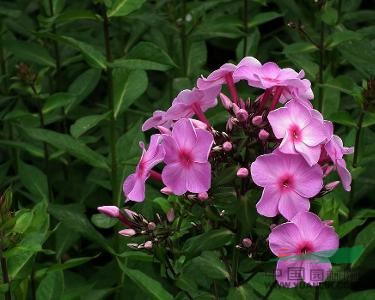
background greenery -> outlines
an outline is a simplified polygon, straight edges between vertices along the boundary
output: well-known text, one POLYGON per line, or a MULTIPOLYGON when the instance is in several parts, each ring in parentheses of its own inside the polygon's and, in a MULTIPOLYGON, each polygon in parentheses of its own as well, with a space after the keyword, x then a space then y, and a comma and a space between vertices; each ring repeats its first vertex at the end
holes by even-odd
MULTIPOLYGON (((369 81, 375 74, 375 19, 374 2, 357 0, 302 1, 292 0, 191 0, 92 0, 75 1, 63 0, 0 1, 0 190, 3 195, 1 204, 1 262, 7 265, 9 278, 3 275, 0 287, 0 297, 20 299, 166 299, 191 297, 195 299, 257 299, 266 294, 267 288, 263 268, 256 257, 252 259, 242 254, 239 271, 242 278, 253 277, 239 286, 231 288, 225 266, 212 249, 235 244, 231 233, 224 229, 193 231, 198 238, 192 239, 190 221, 200 219, 208 208, 196 207, 177 237, 185 252, 174 264, 176 274, 169 274, 163 265, 164 249, 154 257, 147 253, 130 250, 126 245, 127 239, 116 234, 121 227, 115 222, 97 214, 96 207, 102 205, 123 205, 121 186, 123 180, 134 168, 140 153, 138 141, 147 139, 140 130, 140 124, 157 109, 166 109, 180 89, 193 87, 197 76, 208 73, 229 61, 237 63, 244 56, 253 55, 263 62, 274 61, 281 65, 304 70, 313 84, 315 96, 314 105, 321 108, 325 118, 335 122, 337 132, 348 146, 356 145, 355 153, 348 161, 354 180, 351 193, 345 193, 341 187, 322 199, 313 202, 314 209, 324 219, 333 219, 343 247, 363 245, 366 251, 352 264, 335 266, 335 270, 357 269, 359 278, 341 288, 320 290, 321 299, 374 299, 373 285, 375 212, 373 208, 375 187, 374 100, 375 84, 369 81)), ((265 244, 259 244, 260 252, 268 252, 265 239, 270 232, 264 218, 256 217, 251 207, 248 214, 233 201, 227 210, 239 215, 244 224, 256 224, 250 233, 257 236, 265 244)), ((161 197, 160 186, 150 184, 144 204, 128 205, 151 219, 156 212, 165 213, 171 204, 161 197)), ((312 299, 315 293, 313 288, 295 290, 275 289, 269 299, 312 299)), ((209 112, 210 120, 219 128, 225 124, 226 113, 218 108, 209 112)), ((258 195, 247 195, 250 207, 254 206, 258 195)), ((175 209, 179 212, 184 206, 176 201, 175 209)), ((244 88, 241 95, 250 96, 244 88)))

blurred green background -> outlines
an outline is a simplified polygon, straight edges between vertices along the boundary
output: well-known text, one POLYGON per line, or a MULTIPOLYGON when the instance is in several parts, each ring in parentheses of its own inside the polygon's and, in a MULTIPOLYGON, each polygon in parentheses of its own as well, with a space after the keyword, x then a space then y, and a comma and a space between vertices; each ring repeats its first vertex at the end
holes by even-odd
MULTIPOLYGON (((350 266, 358 270, 358 279, 341 288, 321 290, 321 299, 374 299, 373 280, 374 250, 375 132, 375 84, 372 80, 375 75, 375 6, 373 1, 351 0, 304 1, 290 0, 156 0, 82 0, 16 0, 0 2, 0 191, 3 195, 1 207, 1 261, 7 261, 9 278, 2 277, 0 288, 0 297, 18 299, 167 299, 171 294, 185 300, 186 285, 194 288, 193 283, 168 281, 162 268, 149 255, 128 250, 125 238, 117 238, 118 224, 97 214, 96 207, 102 205, 123 205, 122 182, 133 170, 140 154, 138 142, 148 140, 140 130, 141 123, 157 109, 166 109, 180 90, 193 87, 200 74, 206 75, 226 62, 237 62, 244 56, 254 56, 262 62, 273 61, 284 67, 305 70, 306 76, 312 83, 315 96, 314 106, 321 109, 326 119, 330 119, 347 146, 356 146, 355 154, 347 161, 354 178, 351 194, 339 189, 317 205, 321 218, 334 220, 343 246, 363 245, 366 251, 350 266)), ((219 291, 220 299, 255 299, 266 292, 267 288, 256 280, 244 287, 219 291)), ((291 291, 278 289, 271 294, 270 299, 314 299, 313 289, 291 291)), ((226 120, 226 112, 216 107, 207 113, 214 126, 223 127, 226 120)), ((153 216, 155 202, 146 200, 144 204, 132 207, 149 217, 153 216)), ((147 199, 160 197, 158 185, 148 187, 147 199)), ((193 299, 216 299, 210 292, 206 291, 193 299)), ((240 95, 255 98, 244 86, 240 86, 240 95)))

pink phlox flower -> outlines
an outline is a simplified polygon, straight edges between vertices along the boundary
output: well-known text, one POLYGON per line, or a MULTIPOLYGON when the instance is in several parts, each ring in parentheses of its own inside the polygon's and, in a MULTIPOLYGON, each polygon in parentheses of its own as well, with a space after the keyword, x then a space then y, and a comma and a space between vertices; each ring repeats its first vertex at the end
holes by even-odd
POLYGON ((197 87, 202 90, 203 90, 217 86, 221 86, 228 83, 228 76, 230 76, 230 80, 235 83, 241 79, 237 79, 233 78, 233 73, 238 69, 242 67, 251 68, 257 67, 261 65, 259 61, 253 57, 245 57, 236 65, 229 63, 222 65, 219 69, 214 71, 206 78, 202 77, 198 79, 197 83, 197 87))
POLYGON ((170 127, 170 126, 172 122, 173 121, 168 119, 165 111, 158 110, 154 112, 152 117, 151 117, 145 121, 142 127, 142 131, 146 131, 152 128, 156 128, 158 126, 170 127))
POLYGON ((268 119, 276 138, 283 139, 278 149, 282 152, 288 154, 301 154, 311 166, 317 163, 319 159, 321 151, 321 146, 327 139, 327 132, 323 120, 317 117, 317 111, 314 111, 308 108, 297 101, 289 101, 285 106, 272 111, 268 115, 268 119))
POLYGON ((210 188, 211 182, 211 166, 208 161, 208 157, 214 140, 211 133, 202 129, 194 127, 190 119, 183 118, 176 122, 173 127, 171 136, 164 136, 164 142, 165 156, 164 161, 166 165, 163 170, 162 175, 163 183, 177 195, 181 195, 188 191, 194 193, 206 192, 210 188))
POLYGON ((251 176, 255 184, 264 188, 260 199, 256 206, 258 213, 267 217, 273 217, 279 214, 279 213, 289 220, 295 216, 299 212, 308 211, 310 207, 309 198, 313 197, 319 193, 323 186, 323 174, 319 165, 309 166, 301 155, 297 155, 285 154, 278 151, 272 153, 259 156, 251 165, 251 176))
POLYGON ((163 146, 161 145, 162 139, 162 135, 156 134, 151 136, 149 148, 146 150, 143 143, 140 143, 140 146, 143 150, 143 152, 135 172, 127 177, 123 185, 123 189, 124 193, 128 200, 139 202, 143 201, 145 197, 145 182, 150 175, 152 168, 158 164, 163 161, 165 153, 163 146))
POLYGON ((214 87, 203 91, 196 88, 192 90, 185 90, 181 91, 173 101, 171 106, 168 110, 166 114, 166 119, 171 120, 178 120, 182 118, 189 118, 198 113, 203 112, 217 105, 217 97, 220 91, 220 87, 214 87))
POLYGON ((285 287, 293 288, 302 281, 310 285, 315 286, 326 280, 330 273, 332 266, 329 259, 337 250, 339 246, 339 238, 334 229, 334 228, 321 221, 318 216, 310 212, 300 212, 293 218, 289 222, 279 225, 272 229, 268 239, 270 248, 273 253, 280 258, 276 267, 276 279, 279 284, 285 287))
POLYGON ((324 145, 324 149, 327 156, 328 156, 335 166, 342 183, 343 187, 346 191, 351 191, 351 184, 352 178, 351 174, 347 168, 346 163, 343 157, 344 155, 351 154, 355 151, 353 147, 344 147, 341 139, 338 135, 333 135, 331 139, 324 145))

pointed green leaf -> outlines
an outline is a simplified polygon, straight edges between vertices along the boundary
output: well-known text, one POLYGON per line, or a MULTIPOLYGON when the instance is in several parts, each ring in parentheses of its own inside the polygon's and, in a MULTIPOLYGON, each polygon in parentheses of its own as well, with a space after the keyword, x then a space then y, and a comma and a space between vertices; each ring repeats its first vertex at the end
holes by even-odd
POLYGON ((112 6, 108 12, 108 17, 114 17, 125 16, 136 10, 137 10, 142 6, 145 1, 146 0, 114 0, 112 6))

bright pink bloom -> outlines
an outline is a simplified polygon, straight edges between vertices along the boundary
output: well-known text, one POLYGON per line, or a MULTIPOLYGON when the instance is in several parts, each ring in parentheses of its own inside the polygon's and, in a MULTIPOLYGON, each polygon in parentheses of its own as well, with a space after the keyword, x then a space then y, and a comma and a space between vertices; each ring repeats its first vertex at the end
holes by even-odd
POLYGON ((177 195, 181 195, 188 191, 195 193, 205 192, 210 188, 211 182, 211 166, 208 161, 208 157, 213 143, 213 137, 210 132, 194 127, 191 120, 185 118, 176 122, 173 128, 171 136, 164 136, 164 142, 165 156, 164 161, 166 165, 163 170, 162 175, 163 183, 177 195))
POLYGON ((253 57, 245 57, 239 62, 237 66, 233 64, 229 63, 222 65, 219 69, 214 71, 206 78, 203 77, 198 79, 197 83, 197 87, 202 90, 210 88, 216 86, 220 86, 224 84, 228 84, 228 74, 231 78, 234 83, 241 79, 234 79, 232 75, 238 68, 245 67, 248 69, 260 67, 261 65, 259 61, 253 57))
POLYGON ((309 210, 310 206, 309 198, 313 197, 319 193, 323 186, 322 171, 319 165, 310 167, 300 155, 296 155, 284 154, 280 152, 273 153, 259 156, 251 165, 251 175, 255 184, 264 188, 261 198, 256 206, 258 213, 268 217, 274 217, 279 213, 289 220, 295 216, 299 212, 309 210))
POLYGON ((280 258, 277 264, 277 271, 276 279, 280 285, 287 287, 294 287, 303 280, 307 284, 315 286, 326 280, 332 268, 332 266, 328 258, 335 253, 339 245, 339 239, 333 227, 329 226, 320 220, 320 218, 311 212, 300 212, 291 221, 277 226, 273 229, 268 239, 270 248, 273 253, 280 258), (290 269, 294 267, 296 271, 300 270, 300 276, 290 277, 290 269), (316 276, 320 273, 320 277, 316 276))
POLYGON ((345 160, 343 158, 344 155, 354 153, 354 147, 344 147, 341 138, 334 134, 331 139, 324 145, 325 152, 336 167, 338 173, 342 183, 343 187, 346 191, 351 191, 351 184, 352 178, 351 174, 347 168, 345 160))
POLYGON ((158 110, 154 112, 152 117, 151 117, 145 121, 142 127, 142 131, 146 131, 150 129, 155 127, 160 126, 170 127, 171 123, 171 120, 168 119, 166 115, 166 112, 158 110))
POLYGON ((123 185, 123 189, 124 193, 128 200, 139 202, 143 201, 145 197, 145 182, 150 175, 152 168, 163 160, 165 153, 164 149, 161 145, 162 135, 156 134, 151 136, 150 144, 148 150, 146 151, 143 143, 139 144, 143 150, 143 153, 134 173, 127 177, 123 185))
POLYGON ((288 154, 300 154, 305 158, 309 165, 313 165, 317 163, 319 159, 321 151, 321 144, 325 142, 327 138, 327 133, 323 121, 317 118, 314 111, 308 108, 296 101, 290 101, 285 106, 270 112, 268 116, 268 119, 275 135, 279 139, 283 139, 278 149, 282 152, 288 154))
POLYGON ((120 209, 118 207, 114 206, 101 206, 96 209, 101 213, 113 218, 119 218, 121 215, 120 209))
POLYGON ((214 87, 203 91, 195 88, 192 90, 185 90, 181 91, 173 101, 171 106, 168 110, 166 114, 166 118, 170 120, 178 120, 182 118, 189 118, 195 115, 202 121, 207 124, 208 122, 205 117, 203 113, 207 110, 217 105, 217 97, 220 91, 220 87, 214 87))

